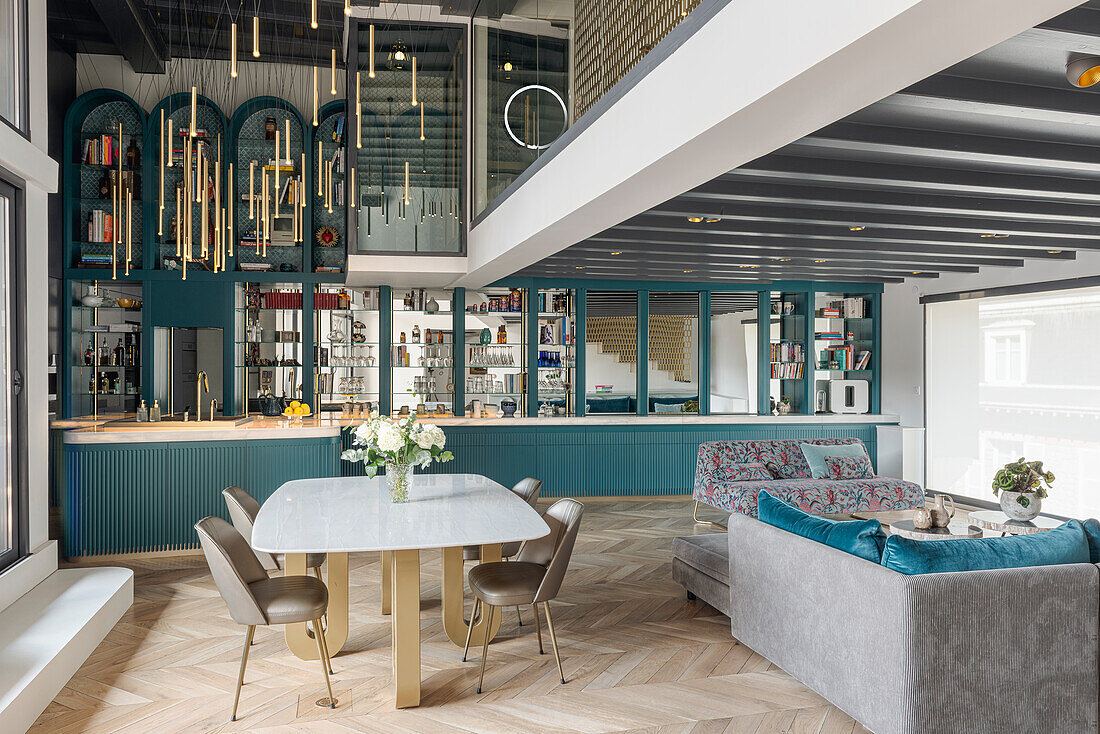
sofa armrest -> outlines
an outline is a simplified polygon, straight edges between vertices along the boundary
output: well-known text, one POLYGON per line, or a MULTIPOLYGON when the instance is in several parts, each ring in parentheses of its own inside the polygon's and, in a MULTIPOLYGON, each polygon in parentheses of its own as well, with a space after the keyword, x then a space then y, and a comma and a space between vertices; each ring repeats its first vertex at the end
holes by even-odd
POLYGON ((1053 731, 1097 731, 1097 633, 1100 622, 1100 569, 1090 564, 908 576, 735 513, 729 519, 731 627, 734 636, 876 732, 999 731, 1049 717, 1053 731))

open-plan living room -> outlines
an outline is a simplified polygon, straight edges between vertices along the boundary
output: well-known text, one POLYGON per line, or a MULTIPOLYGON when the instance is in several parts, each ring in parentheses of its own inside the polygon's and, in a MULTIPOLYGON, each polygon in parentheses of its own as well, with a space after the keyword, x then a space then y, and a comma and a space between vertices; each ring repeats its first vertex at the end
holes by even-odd
POLYGON ((631 0, 0 0, 0 547, 0 734, 300 733, 871 734, 1100 733, 1100 403, 1100 58, 1100 0, 631 0))

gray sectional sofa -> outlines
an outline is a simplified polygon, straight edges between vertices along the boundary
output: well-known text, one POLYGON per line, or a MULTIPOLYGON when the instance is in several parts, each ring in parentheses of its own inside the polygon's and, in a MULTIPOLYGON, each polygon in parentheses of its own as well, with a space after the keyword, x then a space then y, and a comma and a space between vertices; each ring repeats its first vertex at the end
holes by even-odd
POLYGON ((1095 563, 908 576, 734 512, 727 533, 676 538, 674 542, 673 576, 690 593, 730 616, 732 635, 878 734, 1045 732, 1098 734, 1100 595, 1100 568, 1095 563))

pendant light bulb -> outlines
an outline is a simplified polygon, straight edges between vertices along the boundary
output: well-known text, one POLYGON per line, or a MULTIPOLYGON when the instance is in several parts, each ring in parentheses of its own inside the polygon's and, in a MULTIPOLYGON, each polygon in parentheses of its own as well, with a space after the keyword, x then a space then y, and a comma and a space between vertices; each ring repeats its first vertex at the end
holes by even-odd
POLYGON ((416 56, 413 56, 411 61, 412 75, 412 85, 411 89, 412 93, 411 103, 413 107, 418 105, 417 96, 417 60, 416 56))
POLYGON ((258 58, 260 57, 259 39, 259 19, 258 15, 254 15, 253 20, 253 49, 252 53, 253 57, 258 58))
POLYGON ((373 79, 375 76, 374 60, 375 46, 375 27, 372 23, 369 27, 369 42, 368 65, 368 77, 373 79))
MULTIPOLYGON (((285 144, 285 158, 288 165, 292 165, 291 152, 291 128, 289 116, 285 121, 285 134, 284 138, 285 144)), ((276 157, 278 157, 278 151, 276 151, 276 157)))
POLYGON ((344 11, 345 16, 351 16, 351 4, 350 0, 345 0, 344 11))
POLYGON ((311 29, 318 29, 318 21, 317 0, 311 0, 311 29))
POLYGON ((356 71, 356 148, 362 149, 362 114, 361 91, 361 72, 356 71))
POLYGON ((330 94, 335 97, 337 93, 335 77, 336 73, 336 49, 332 47, 331 52, 330 81, 330 94))
POLYGON ((189 135, 193 138, 197 133, 197 87, 193 85, 191 89, 190 118, 189 135))
POLYGON ((235 22, 231 24, 230 75, 231 78, 238 78, 237 61, 237 57, 238 53, 237 48, 237 24, 235 22))
POLYGON ((424 127, 424 105, 420 105, 420 140, 423 141, 425 140, 424 127))
POLYGON ((317 127, 318 123, 318 67, 314 65, 313 70, 313 114, 312 125, 317 127))

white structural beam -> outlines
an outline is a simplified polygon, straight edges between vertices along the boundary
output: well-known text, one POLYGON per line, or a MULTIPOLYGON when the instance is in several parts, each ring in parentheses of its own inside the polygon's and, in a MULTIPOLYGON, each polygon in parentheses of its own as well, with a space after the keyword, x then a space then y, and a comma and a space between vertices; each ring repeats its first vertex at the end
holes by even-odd
MULTIPOLYGON (((734 0, 718 9, 706 22, 693 29, 690 18, 661 43, 672 50, 599 115, 567 141, 540 167, 471 229, 468 242, 468 272, 455 283, 472 288, 504 277, 745 163, 766 154, 1079 4, 1076 0, 1036 0, 1008 3, 997 0, 801 0, 784 4, 769 0, 734 0)), ((661 57, 661 45, 650 54, 661 57)))

